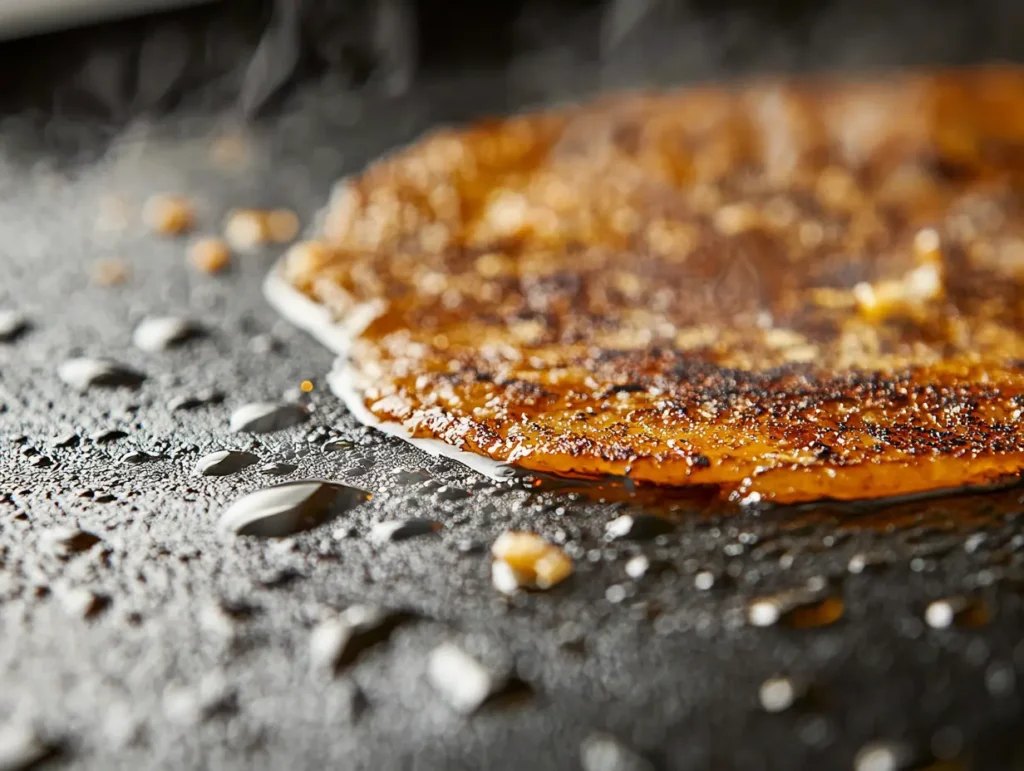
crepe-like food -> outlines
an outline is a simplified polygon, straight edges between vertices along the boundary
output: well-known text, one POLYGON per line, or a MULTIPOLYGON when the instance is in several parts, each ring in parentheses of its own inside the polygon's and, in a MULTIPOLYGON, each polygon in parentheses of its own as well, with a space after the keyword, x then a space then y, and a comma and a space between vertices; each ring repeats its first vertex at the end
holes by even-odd
POLYGON ((346 389, 373 420, 526 469, 575 476, 619 475, 664 486, 712 485, 731 500, 791 502, 916 494, 1002 480, 1024 468, 1024 71, 1008 67, 881 75, 865 80, 834 78, 774 81, 606 97, 595 102, 438 131, 340 184, 322 219, 317 241, 296 247, 275 271, 275 280, 330 314, 345 333, 346 389))

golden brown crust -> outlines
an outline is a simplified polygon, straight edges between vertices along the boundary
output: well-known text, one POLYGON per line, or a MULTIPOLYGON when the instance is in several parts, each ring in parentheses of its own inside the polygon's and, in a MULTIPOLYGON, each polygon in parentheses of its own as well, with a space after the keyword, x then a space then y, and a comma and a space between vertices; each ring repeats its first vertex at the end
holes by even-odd
POLYGON ((465 130, 440 132, 371 167, 336 196, 324 220, 324 248, 285 261, 286 276, 297 288, 343 317, 371 300, 385 308, 351 349, 358 387, 376 417, 403 422, 416 433, 537 470, 587 475, 622 474, 657 484, 718 484, 726 495, 785 501, 864 498, 924 491, 995 479, 1024 467, 1024 338, 1021 334, 1024 239, 1020 186, 1024 176, 1024 71, 991 68, 854 81, 818 80, 606 98, 590 105, 490 122, 465 130))

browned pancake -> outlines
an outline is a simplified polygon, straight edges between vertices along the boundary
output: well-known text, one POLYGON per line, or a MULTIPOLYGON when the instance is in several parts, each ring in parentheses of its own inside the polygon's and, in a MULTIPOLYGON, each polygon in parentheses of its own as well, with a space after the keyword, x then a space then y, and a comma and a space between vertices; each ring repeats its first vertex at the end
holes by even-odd
POLYGON ((378 420, 400 422, 413 433, 534 470, 575 475, 622 475, 662 485, 714 485, 734 499, 792 502, 821 498, 854 499, 923 492, 991 481, 1024 469, 1024 207, 1024 72, 1012 67, 854 79, 783 81, 606 98, 587 105, 487 122, 467 129, 440 131, 367 169, 342 187, 325 216, 321 242, 298 247, 282 264, 286 281, 341 320, 372 306, 375 316, 350 347, 352 385, 378 420))

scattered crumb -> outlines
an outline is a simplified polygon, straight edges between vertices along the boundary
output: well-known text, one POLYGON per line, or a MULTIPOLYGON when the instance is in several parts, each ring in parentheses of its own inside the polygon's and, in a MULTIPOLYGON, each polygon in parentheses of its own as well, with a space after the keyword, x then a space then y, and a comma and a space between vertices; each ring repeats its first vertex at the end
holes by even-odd
POLYGON ((494 543, 491 550, 495 560, 492 569, 492 578, 496 588, 506 593, 522 588, 546 590, 568 578, 573 572, 573 560, 561 549, 534 533, 506 531, 494 543))
POLYGON ((184 196, 159 194, 149 198, 144 205, 142 214, 144 223, 152 230, 160 235, 171 236, 177 236, 191 231, 195 226, 195 212, 192 203, 184 196))
POLYGON ((229 212, 224 225, 224 237, 234 250, 241 251, 250 251, 267 243, 270 239, 267 217, 264 211, 249 209, 240 209, 229 212))
POLYGON ((854 286, 853 295, 861 315, 872 321, 878 322, 894 316, 902 315, 917 316, 931 303, 941 299, 945 294, 942 264, 935 262, 921 264, 897 280, 886 280, 875 283, 861 282, 854 286))
POLYGON ((115 258, 101 258, 93 262, 90 270, 93 281, 97 284, 104 286, 110 286, 124 284, 129 274, 129 267, 125 261, 115 258))
POLYGON ((295 239, 300 229, 300 221, 296 213, 288 209, 276 209, 269 212, 266 216, 266 229, 271 240, 277 243, 288 243, 295 239))
POLYGON ((226 243, 221 239, 214 237, 206 237, 197 240, 190 247, 188 258, 193 267, 202 272, 210 274, 218 273, 224 270, 231 264, 231 253, 226 243))

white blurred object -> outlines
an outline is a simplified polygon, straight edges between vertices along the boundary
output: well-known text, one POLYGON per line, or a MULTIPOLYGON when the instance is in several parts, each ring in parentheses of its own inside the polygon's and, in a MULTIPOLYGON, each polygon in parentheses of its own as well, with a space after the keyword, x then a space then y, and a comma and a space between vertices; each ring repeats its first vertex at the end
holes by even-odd
POLYGON ((212 0, 0 0, 0 39, 8 39, 122 17, 149 13, 178 7, 201 4, 212 0))

